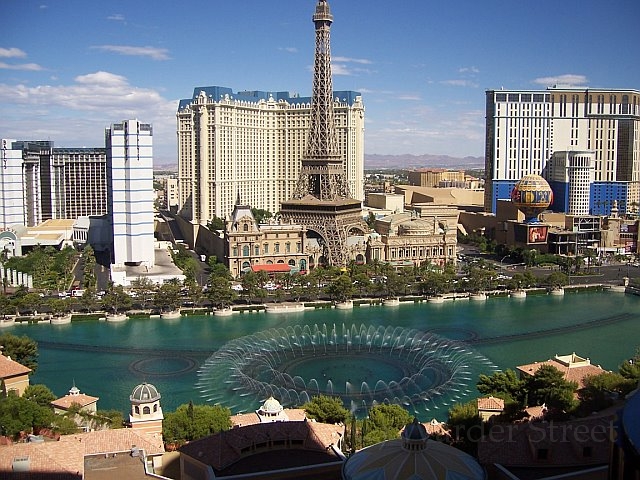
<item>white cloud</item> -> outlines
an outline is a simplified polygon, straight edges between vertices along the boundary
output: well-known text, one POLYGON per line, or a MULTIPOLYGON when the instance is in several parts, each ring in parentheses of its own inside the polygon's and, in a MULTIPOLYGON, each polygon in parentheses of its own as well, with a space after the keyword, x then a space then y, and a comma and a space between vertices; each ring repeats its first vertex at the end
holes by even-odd
POLYGON ((453 79, 451 80, 445 80, 440 82, 441 84, 451 86, 477 88, 479 85, 473 81, 461 79, 453 79))
POLYGON ((125 20, 125 18, 123 14, 113 14, 107 17, 108 20, 116 21, 120 21, 124 22, 125 20))
POLYGON ((332 57, 332 61, 336 62, 345 63, 369 64, 372 64, 373 62, 367 59, 358 59, 346 57, 341 57, 337 56, 339 57, 332 57))
POLYGON ((561 85, 582 86, 587 84, 588 80, 586 76, 577 74, 565 74, 557 76, 542 77, 534 79, 531 83, 547 86, 561 84, 561 85))
POLYGON ((39 65, 34 63, 18 64, 8 64, 4 62, 0 62, 0 69, 12 70, 33 71, 40 71, 44 68, 39 65))
POLYGON ((27 56, 25 52, 22 50, 18 48, 13 47, 11 48, 1 48, 0 46, 0 58, 23 58, 27 56))
POLYGON ((295 47, 280 47, 279 50, 284 51, 290 53, 297 53, 298 51, 299 50, 295 47))
POLYGON ((465 74, 476 74, 480 72, 480 71, 477 67, 473 66, 469 67, 463 67, 458 70, 458 73, 465 74))
POLYGON ((175 114, 178 100, 166 100, 157 90, 131 85, 126 77, 102 71, 76 77, 70 85, 41 85, 37 86, 0 84, 0 101, 5 107, 7 114, 0 117, 0 131, 9 138, 28 139, 50 139, 60 146, 104 146, 104 128, 111 124, 125 119, 136 118, 154 124, 154 155, 158 160, 171 161, 175 160, 175 114), (26 116, 20 112, 30 112, 26 116))
POLYGON ((170 59, 167 49, 147 46, 143 47, 130 46, 108 45, 102 45, 100 46, 93 46, 92 48, 104 51, 130 56, 139 56, 148 57, 154 60, 166 60, 170 59))

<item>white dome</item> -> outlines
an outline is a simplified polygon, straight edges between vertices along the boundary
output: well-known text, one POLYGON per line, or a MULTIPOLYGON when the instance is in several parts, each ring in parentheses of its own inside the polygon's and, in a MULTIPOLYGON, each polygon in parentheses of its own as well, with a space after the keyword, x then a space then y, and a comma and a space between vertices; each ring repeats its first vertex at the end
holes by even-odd
POLYGON ((161 396, 154 385, 146 383, 144 383, 135 387, 130 397, 130 402, 141 403, 150 403, 159 400, 161 396))
POLYGON ((261 408, 260 411, 266 414, 273 415, 277 414, 283 411, 283 408, 279 401, 272 397, 269 397, 264 403, 261 408))

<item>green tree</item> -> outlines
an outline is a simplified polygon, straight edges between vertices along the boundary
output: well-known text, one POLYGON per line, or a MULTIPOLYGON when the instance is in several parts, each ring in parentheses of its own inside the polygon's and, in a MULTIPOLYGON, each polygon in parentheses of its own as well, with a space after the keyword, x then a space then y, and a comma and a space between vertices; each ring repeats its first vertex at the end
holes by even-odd
POLYGON ((226 225, 224 219, 218 217, 214 215, 212 219, 207 223, 207 229, 211 231, 222 230, 224 230, 226 225))
POLYGON ((251 211, 257 224, 267 223, 273 216, 272 213, 267 210, 255 208, 251 208, 251 211))
POLYGON ((94 251, 91 246, 87 245, 82 252, 82 256, 84 261, 83 276, 83 286, 85 289, 90 288, 95 288, 97 284, 97 281, 95 273, 95 268, 97 264, 94 251))
POLYGON ((7 397, 0 398, 0 425, 4 435, 14 438, 18 437, 21 432, 32 432, 37 429, 51 426, 54 419, 54 414, 52 408, 41 406, 37 403, 26 398, 17 396, 14 392, 10 392, 7 397))
POLYGON ((563 287, 569 283, 569 279, 568 275, 559 271, 555 271, 544 278, 544 284, 550 287, 554 288, 558 288, 563 287))
POLYGON ((172 278, 161 285, 156 291, 153 302, 156 307, 162 312, 175 311, 180 308, 182 301, 181 291, 182 287, 178 279, 172 278))
POLYGON ((102 299, 102 304, 104 309, 117 315, 120 312, 125 311, 131 307, 132 303, 131 297, 125 292, 123 286, 110 283, 106 293, 102 299))
POLYGON ((583 380, 584 386, 578 393, 580 401, 580 409, 583 414, 588 414, 594 411, 598 411, 608 407, 613 404, 615 399, 623 396, 627 394, 637 387, 637 382, 624 377, 621 374, 613 372, 604 372, 600 374, 588 376, 583 380))
POLYGON ((631 359, 627 361, 622 363, 619 367, 619 373, 625 378, 631 381, 636 383, 640 382, 640 349, 639 347, 631 359))
POLYGON ((229 409, 216 405, 194 405, 191 401, 190 403, 181 405, 173 412, 165 414, 163 425, 163 436, 166 442, 173 443, 182 443, 206 437, 219 432, 231 428, 231 424, 230 417, 231 413, 229 409))
POLYGON ((574 395, 577 389, 577 383, 566 381, 561 371, 551 365, 541 365, 533 376, 529 376, 524 379, 524 386, 530 405, 541 405, 545 404, 552 409, 557 409, 564 412, 571 412, 577 405, 574 395))
POLYGON ((372 407, 369 411, 369 418, 375 428, 390 429, 397 431, 398 432, 408 424, 411 423, 413 417, 403 408, 399 405, 391 404, 380 404, 372 407))
POLYGON ((451 430, 453 440, 460 448, 469 453, 474 453, 477 449, 477 443, 481 436, 481 427, 482 423, 481 418, 478 412, 476 399, 463 404, 455 404, 449 410, 447 423, 451 430))
POLYGON ((306 413, 307 417, 314 419, 320 422, 332 424, 345 423, 349 415, 349 411, 345 408, 341 399, 324 395, 314 396, 314 397, 302 406, 306 413))
POLYGON ((236 292, 231 288, 230 281, 223 277, 212 277, 209 284, 207 292, 207 297, 211 303, 216 308, 223 309, 231 305, 237 296, 236 292))
POLYGON ((332 281, 326 288, 326 290, 330 297, 338 302, 342 302, 346 301, 352 297, 354 293, 354 287, 351 279, 346 274, 342 274, 332 281))
POLYGON ((8 315, 12 315, 16 314, 16 306, 6 294, 2 294, 0 297, 0 314, 4 319, 8 315))
POLYGON ((148 304, 152 301, 154 296, 157 289, 157 285, 147 277, 139 277, 131 281, 130 289, 135 295, 136 301, 141 305, 142 309, 146 309, 148 304))
POLYGON ((484 395, 491 395, 498 398, 501 398, 507 401, 522 400, 521 397, 524 382, 519 379, 517 374, 514 370, 508 369, 503 372, 495 372, 490 376, 483 374, 479 375, 479 379, 477 385, 477 390, 484 395))
POLYGON ((35 384, 33 385, 29 385, 25 390, 23 394, 23 398, 31 401, 43 407, 51 408, 51 402, 57 399, 57 397, 46 385, 40 384, 35 384))
POLYGON ((2 348, 2 355, 9 357, 22 365, 31 369, 32 373, 36 371, 38 354, 37 343, 27 336, 16 336, 9 333, 0 334, 0 345, 2 348))

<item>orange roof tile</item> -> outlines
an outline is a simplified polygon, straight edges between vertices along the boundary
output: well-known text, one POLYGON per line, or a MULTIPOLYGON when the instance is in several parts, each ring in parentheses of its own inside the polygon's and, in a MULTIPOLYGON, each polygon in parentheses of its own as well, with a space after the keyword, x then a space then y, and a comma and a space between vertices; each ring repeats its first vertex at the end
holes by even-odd
POLYGON ((30 368, 26 367, 19 363, 5 356, 0 354, 0 378, 8 378, 21 375, 28 374, 32 371, 30 368))
POLYGON ((53 406, 58 408, 67 410, 74 404, 79 404, 82 408, 97 402, 99 398, 80 393, 76 395, 66 395, 62 397, 51 402, 53 406))
POLYGON ((32 480, 49 479, 53 474, 57 474, 56 479, 63 480, 77 480, 82 478, 84 470, 84 457, 90 455, 121 452, 129 452, 134 445, 138 448, 143 449, 147 455, 159 454, 164 452, 164 446, 161 438, 141 433, 131 429, 114 429, 97 431, 80 434, 61 436, 59 441, 46 441, 42 443, 21 443, 5 446, 0 446, 0 472, 12 472, 14 459, 29 457, 29 472, 23 476, 15 475, 10 478, 18 480, 25 479, 32 480))
POLYGON ((477 406, 478 410, 491 411, 504 411, 504 400, 499 398, 491 397, 479 398, 477 400, 477 406))
POLYGON ((517 367, 517 370, 527 375, 534 375, 542 365, 549 365, 555 367, 562 373, 565 380, 577 383, 579 389, 584 387, 584 379, 588 376, 600 374, 606 371, 599 366, 590 364, 578 365, 575 366, 564 363, 555 358, 553 358, 546 361, 523 365, 517 367))
POLYGON ((478 443, 478 459, 484 465, 497 463, 508 467, 577 466, 605 464, 609 461, 611 428, 614 416, 609 415, 593 416, 569 422, 528 422, 517 424, 494 426, 478 443), (544 457, 539 455, 540 450, 547 451, 544 457))

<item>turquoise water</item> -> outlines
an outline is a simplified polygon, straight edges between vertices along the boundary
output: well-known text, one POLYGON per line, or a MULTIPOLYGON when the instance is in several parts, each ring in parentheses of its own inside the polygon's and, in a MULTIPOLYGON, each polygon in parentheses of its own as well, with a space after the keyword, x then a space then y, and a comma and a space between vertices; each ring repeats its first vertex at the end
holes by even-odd
MULTIPOLYGON (((295 351, 296 341, 290 333, 317 329, 340 334, 380 329, 405 337, 394 339, 398 361, 367 359, 354 360, 347 357, 318 356, 318 361, 288 359, 287 373, 313 393, 315 387, 324 392, 329 377, 344 390, 361 391, 366 387, 372 389, 380 378, 388 386, 400 370, 410 368, 419 353, 407 354, 412 340, 406 338, 406 329, 416 330, 415 338, 426 332, 443 338, 446 361, 455 360, 455 382, 434 398, 406 406, 425 417, 444 418, 450 404, 478 396, 474 387, 477 375, 574 352, 607 369, 616 369, 621 362, 633 355, 640 342, 640 297, 608 292, 568 293, 563 297, 540 295, 523 299, 491 298, 484 302, 461 300, 439 304, 402 304, 396 307, 357 307, 352 310, 310 310, 298 313, 280 314, 252 313, 229 317, 189 316, 177 320, 135 319, 123 323, 81 322, 59 326, 46 324, 13 326, 7 329, 10 333, 30 336, 39 343, 39 367, 30 382, 46 384, 57 395, 64 396, 74 383, 84 393, 99 397, 98 408, 129 411, 129 394, 135 386, 144 381, 155 384, 162 396, 162 405, 166 412, 192 400, 197 403, 208 401, 223 403, 235 412, 255 409, 265 392, 249 394, 213 355, 227 350, 238 343, 250 350, 259 337, 281 349, 295 351), (342 368, 348 369, 345 377, 338 374, 342 368)), ((349 345, 357 339, 349 337, 349 345)))

